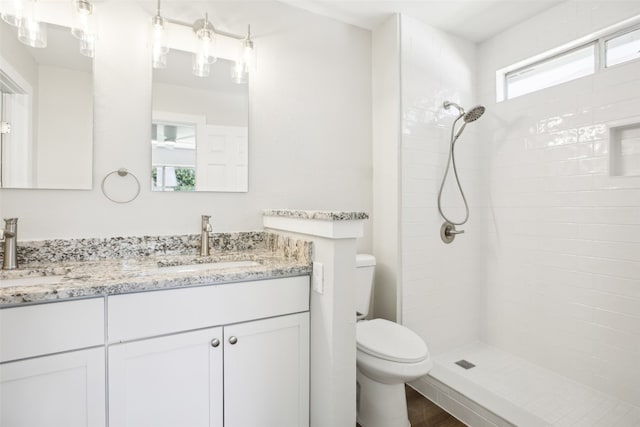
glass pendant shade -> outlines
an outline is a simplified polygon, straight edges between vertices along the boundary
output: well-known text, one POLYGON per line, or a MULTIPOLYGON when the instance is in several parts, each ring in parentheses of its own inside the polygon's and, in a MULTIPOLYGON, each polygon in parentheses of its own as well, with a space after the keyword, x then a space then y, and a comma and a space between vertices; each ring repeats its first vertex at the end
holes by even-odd
POLYGON ((72 27, 71 32, 77 39, 82 40, 84 38, 95 41, 97 38, 97 25, 94 13, 93 4, 87 0, 73 0, 73 8, 72 27))
POLYGON ((241 43, 241 60, 244 64, 247 72, 255 69, 255 55, 256 57, 255 47, 252 39, 251 38, 250 27, 249 25, 247 36, 241 43))
POLYGON ((211 63, 207 62, 206 58, 200 57, 194 53, 192 61, 192 72, 195 76, 202 77, 208 77, 210 73, 210 67, 211 63))
POLYGON ((95 50, 96 38, 95 34, 86 34, 80 41, 80 52, 81 54, 90 58, 94 58, 95 54, 95 50))
POLYGON ((158 69, 165 69, 167 66, 167 54, 157 54, 154 52, 152 60, 152 64, 153 68, 158 69))
POLYGON ((166 68, 167 62, 167 55, 169 51, 166 34, 165 19, 161 17, 158 9, 158 14, 152 18, 153 41, 152 52, 152 60, 153 68, 166 68))
POLYGON ((46 25, 45 25, 37 20, 37 6, 35 0, 31 0, 28 5, 30 9, 25 17, 23 17, 18 29, 18 38, 22 43, 35 48, 45 48, 47 45, 47 36, 46 25))
POLYGON ((237 84, 243 84, 247 83, 248 79, 248 71, 246 68, 244 63, 240 61, 236 61, 231 68, 231 77, 233 82, 237 84))
POLYGON ((0 16, 4 21, 11 25, 18 28, 21 24, 23 17, 23 0, 10 0, 6 1, 2 4, 3 7, 0 16))
POLYGON ((198 42, 196 50, 193 56, 192 65, 192 71, 194 75, 201 77, 205 77, 209 75, 210 69, 210 65, 216 62, 217 58, 215 55, 215 33, 213 25, 208 20, 208 15, 205 15, 205 19, 196 21, 192 27, 198 38, 198 42))
POLYGON ((253 41, 251 40, 250 25, 248 29, 247 37, 241 41, 240 48, 237 59, 231 69, 231 77, 234 82, 238 84, 244 84, 248 82, 248 78, 249 72, 255 68, 255 50, 253 41))

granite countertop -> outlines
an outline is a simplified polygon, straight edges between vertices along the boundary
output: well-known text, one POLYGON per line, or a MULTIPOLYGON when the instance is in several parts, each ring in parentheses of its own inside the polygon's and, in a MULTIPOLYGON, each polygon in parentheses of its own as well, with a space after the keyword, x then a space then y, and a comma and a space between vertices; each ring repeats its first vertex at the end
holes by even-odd
POLYGON ((209 257, 200 257, 196 254, 164 254, 138 257, 86 260, 70 260, 23 263, 18 270, 0 271, 0 307, 30 303, 54 301, 72 298, 99 296, 193 286, 208 285, 311 274, 310 249, 294 241, 284 241, 280 237, 269 239, 272 247, 262 245, 249 249, 215 251, 209 257), (182 271, 166 267, 232 261, 254 261, 257 265, 232 266, 227 268, 213 268, 194 271, 182 271), (26 278, 31 283, 21 286, 7 286, 8 280, 26 278), (303 248, 299 251, 295 251, 296 247, 303 248), (57 283, 50 282, 53 277, 57 283))
POLYGON ((349 211, 329 211, 307 210, 275 209, 263 210, 263 216, 273 216, 306 219, 311 219, 333 221, 340 221, 363 220, 370 218, 366 212, 349 211))
POLYGON ((18 278, 29 278, 42 277, 44 283, 51 276, 63 276, 61 283, 5 287, 0 283, 0 306, 34 302, 41 302, 71 298, 107 295, 201 285, 213 284, 310 274, 311 266, 307 263, 302 263, 281 257, 265 249, 259 249, 248 251, 231 251, 207 257, 199 257, 187 255, 108 260, 76 262, 70 262, 59 265, 26 265, 17 270, 0 272, 0 281, 18 278), (186 265, 227 261, 255 261, 259 265, 224 268, 219 268, 182 272, 177 271, 167 272, 162 269, 167 266, 186 265))

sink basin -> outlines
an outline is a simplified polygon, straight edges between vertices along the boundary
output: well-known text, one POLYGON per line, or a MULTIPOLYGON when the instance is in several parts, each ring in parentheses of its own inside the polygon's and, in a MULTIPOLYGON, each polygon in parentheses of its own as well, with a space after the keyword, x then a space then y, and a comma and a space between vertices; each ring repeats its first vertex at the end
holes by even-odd
POLYGON ((36 276, 24 277, 12 279, 0 279, 0 288, 19 286, 46 285, 61 283, 66 277, 59 275, 61 276, 36 276))
POLYGON ((171 273, 175 272, 180 273, 195 272, 209 270, 215 270, 244 267, 251 267, 261 265, 257 262, 253 261, 230 261, 226 262, 219 262, 196 264, 192 264, 172 266, 163 266, 158 268, 158 272, 171 273))

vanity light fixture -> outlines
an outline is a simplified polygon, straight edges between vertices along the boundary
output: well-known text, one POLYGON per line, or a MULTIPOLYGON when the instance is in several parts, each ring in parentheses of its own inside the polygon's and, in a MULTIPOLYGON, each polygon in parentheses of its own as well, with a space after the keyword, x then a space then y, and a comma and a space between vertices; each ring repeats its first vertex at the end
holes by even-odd
POLYGON ((160 9, 160 0, 158 0, 157 14, 152 19, 153 38, 152 53, 152 60, 153 68, 166 68, 167 64, 167 53, 169 52, 169 48, 167 44, 166 29, 166 20, 161 16, 160 9))
POLYGON ((45 48, 47 45, 47 37, 46 26, 41 23, 37 18, 37 0, 29 0, 27 4, 27 8, 21 20, 18 30, 18 37, 21 42, 29 46, 36 48, 45 48))
POLYGON ((21 25, 23 16, 23 0, 12 0, 4 2, 2 12, 0 13, 0 17, 6 22, 11 25, 15 27, 19 27, 21 25))
POLYGON ((192 28, 198 39, 197 47, 192 60, 192 71, 194 75, 201 77, 208 77, 210 70, 210 65, 217 61, 215 54, 215 30, 208 18, 208 14, 205 14, 205 18, 195 21, 192 28))
POLYGON ((249 71, 255 68, 255 50, 253 41, 251 38, 250 26, 249 24, 247 35, 241 42, 241 47, 239 57, 235 62, 233 67, 231 69, 231 75, 232 79, 235 83, 242 84, 247 83, 249 71))

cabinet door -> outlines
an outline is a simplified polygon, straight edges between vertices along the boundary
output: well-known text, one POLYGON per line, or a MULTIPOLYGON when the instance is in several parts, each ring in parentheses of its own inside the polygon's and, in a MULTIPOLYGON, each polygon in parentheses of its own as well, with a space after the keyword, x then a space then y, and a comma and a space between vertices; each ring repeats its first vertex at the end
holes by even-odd
POLYGON ((223 414, 222 393, 223 389, 222 364, 223 357, 222 328, 212 328, 203 330, 109 346, 109 427, 223 427, 223 414), (215 346, 215 339, 219 340, 219 345, 215 346))
POLYGON ((224 392, 225 427, 246 427, 250 426, 271 427, 304 427, 309 425, 309 321, 308 312, 228 326, 224 330, 225 339, 224 392))
POLYGON ((0 369, 0 427, 88 427, 105 426, 105 351, 103 347, 1 364, 0 369))

